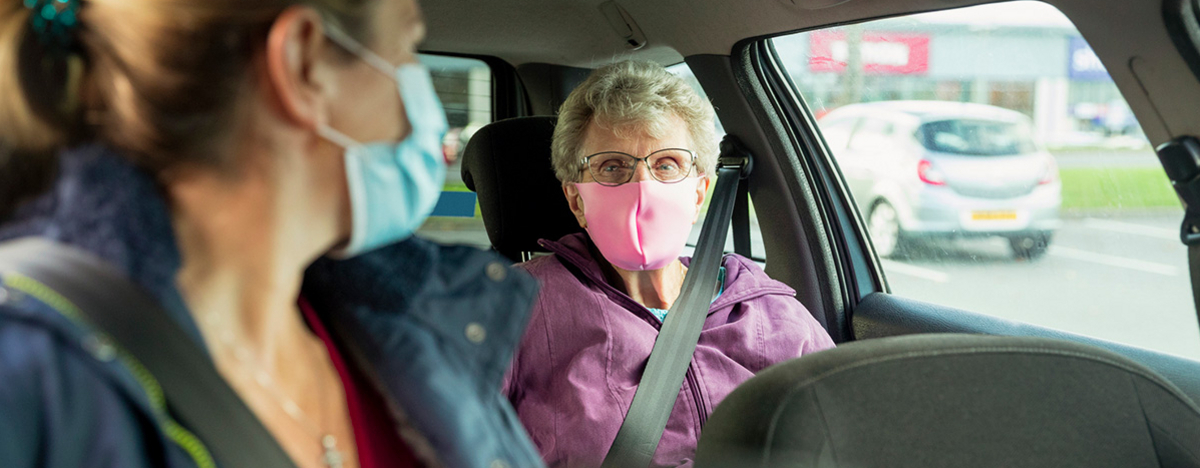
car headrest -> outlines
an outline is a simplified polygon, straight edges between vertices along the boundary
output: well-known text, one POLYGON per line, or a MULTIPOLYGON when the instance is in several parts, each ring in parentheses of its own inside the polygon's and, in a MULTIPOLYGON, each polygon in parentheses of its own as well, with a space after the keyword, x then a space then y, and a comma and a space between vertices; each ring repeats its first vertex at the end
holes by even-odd
POLYGON ((513 261, 522 261, 522 253, 545 251, 536 242, 543 238, 556 240, 565 235, 582 231, 568 205, 551 164, 551 142, 557 118, 549 116, 510 118, 481 127, 469 140, 462 157, 462 179, 469 189, 477 193, 481 212, 489 239, 496 250, 513 261))
POLYGON ((1040 338, 944 334, 877 339, 855 342, 772 366, 738 387, 715 409, 702 433, 695 459, 695 467, 972 467, 995 466, 1048 467, 1200 467, 1200 409, 1172 384, 1140 364, 1101 348, 1065 341, 1040 338))

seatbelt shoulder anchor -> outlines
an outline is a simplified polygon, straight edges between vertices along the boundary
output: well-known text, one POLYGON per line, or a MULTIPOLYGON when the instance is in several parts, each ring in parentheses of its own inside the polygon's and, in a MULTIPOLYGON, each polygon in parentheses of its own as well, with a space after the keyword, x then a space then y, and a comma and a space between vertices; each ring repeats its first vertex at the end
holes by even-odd
POLYGON ((740 169, 739 178, 744 180, 749 176, 753 168, 753 158, 750 152, 737 138, 732 135, 726 135, 722 140, 720 144, 720 152, 718 157, 717 170, 726 169, 740 169))
POLYGON ((1192 246, 1200 245, 1200 141, 1191 136, 1184 136, 1172 140, 1157 147, 1156 152, 1173 187, 1186 207, 1184 219, 1181 228, 1181 240, 1185 245, 1192 246))

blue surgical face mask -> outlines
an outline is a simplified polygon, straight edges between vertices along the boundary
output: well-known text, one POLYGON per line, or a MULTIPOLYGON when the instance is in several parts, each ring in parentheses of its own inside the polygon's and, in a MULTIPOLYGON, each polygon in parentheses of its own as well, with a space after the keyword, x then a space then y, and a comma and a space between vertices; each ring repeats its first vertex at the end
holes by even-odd
POLYGON ((321 136, 345 149, 344 159, 352 213, 352 231, 348 245, 330 254, 339 258, 348 258, 410 237, 431 213, 439 198, 445 177, 446 170, 442 147, 442 139, 448 128, 443 109, 434 89, 428 69, 419 64, 407 64, 396 67, 339 31, 329 29, 328 37, 396 81, 411 130, 410 134, 401 142, 384 142, 360 143, 340 132, 323 125, 317 129, 321 136))

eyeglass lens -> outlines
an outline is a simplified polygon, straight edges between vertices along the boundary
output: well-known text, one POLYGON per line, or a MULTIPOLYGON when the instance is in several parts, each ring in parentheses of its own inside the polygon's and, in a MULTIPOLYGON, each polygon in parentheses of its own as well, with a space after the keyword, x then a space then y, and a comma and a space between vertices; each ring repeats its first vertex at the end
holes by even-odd
POLYGON ((681 149, 665 149, 654 152, 645 158, 636 158, 628 154, 615 152, 599 153, 588 158, 589 169, 594 179, 601 184, 610 185, 617 185, 631 181, 636 171, 638 161, 645 161, 653 178, 661 182, 676 182, 685 178, 690 174, 693 164, 693 154, 681 149))

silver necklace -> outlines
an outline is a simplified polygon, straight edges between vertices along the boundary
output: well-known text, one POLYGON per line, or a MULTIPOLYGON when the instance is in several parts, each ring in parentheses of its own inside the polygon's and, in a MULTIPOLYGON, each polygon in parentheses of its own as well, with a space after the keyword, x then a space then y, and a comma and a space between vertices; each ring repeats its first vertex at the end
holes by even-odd
POLYGON ((282 390, 275 386, 273 377, 263 369, 266 368, 259 364, 248 349, 235 343, 233 339, 233 333, 226 329, 217 334, 223 345, 234 351, 234 357, 246 367, 253 369, 253 380, 261 388, 273 394, 282 410, 308 433, 318 439, 323 449, 322 462, 327 468, 343 468, 344 462, 344 457, 337 447, 337 440, 333 435, 321 430, 321 426, 315 423, 292 398, 288 397, 282 390))

